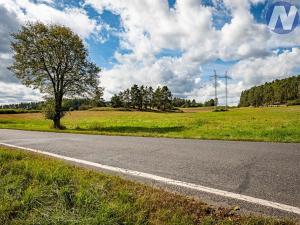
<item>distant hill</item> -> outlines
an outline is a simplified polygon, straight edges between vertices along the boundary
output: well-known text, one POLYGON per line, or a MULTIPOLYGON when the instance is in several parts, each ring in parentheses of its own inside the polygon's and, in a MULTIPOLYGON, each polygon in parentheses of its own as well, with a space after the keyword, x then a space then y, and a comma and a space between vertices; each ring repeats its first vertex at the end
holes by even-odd
POLYGON ((242 92, 240 99, 239 107, 245 107, 254 106, 254 107, 274 105, 289 104, 300 104, 300 76, 296 76, 280 80, 276 80, 270 83, 266 83, 260 86, 256 86, 248 90, 242 92))

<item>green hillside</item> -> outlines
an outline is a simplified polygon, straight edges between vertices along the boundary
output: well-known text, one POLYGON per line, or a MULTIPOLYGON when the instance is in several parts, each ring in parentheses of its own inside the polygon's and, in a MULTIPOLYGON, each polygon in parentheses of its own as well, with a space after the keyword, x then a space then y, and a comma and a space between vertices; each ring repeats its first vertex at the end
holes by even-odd
POLYGON ((272 105, 293 104, 300 104, 300 76, 296 76, 280 80, 276 80, 270 83, 266 83, 260 86, 256 86, 248 90, 242 92, 240 100, 240 107, 246 107, 253 106, 255 107, 272 105))

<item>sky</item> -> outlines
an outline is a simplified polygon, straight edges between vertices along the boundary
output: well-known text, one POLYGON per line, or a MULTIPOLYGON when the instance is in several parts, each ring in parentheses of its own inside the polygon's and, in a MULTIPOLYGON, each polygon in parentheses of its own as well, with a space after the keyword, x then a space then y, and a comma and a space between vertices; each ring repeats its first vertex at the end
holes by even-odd
MULTIPOLYGON (((43 99, 39 91, 23 86, 18 80, 7 68, 12 62, 12 52, 10 48, 11 32, 17 32, 20 26, 28 22, 40 21, 49 24, 61 24, 69 27, 82 38, 89 51, 90 60, 96 63, 102 70, 99 76, 102 85, 105 89, 104 99, 109 100, 111 96, 135 84, 157 86, 167 85, 176 97, 195 99, 201 102, 214 98, 214 92, 213 81, 210 76, 214 74, 215 69, 219 75, 224 75, 227 70, 231 79, 229 83, 229 102, 232 106, 237 104, 242 90, 274 80, 300 74, 300 31, 298 27, 293 32, 284 35, 276 34, 269 29, 265 20, 266 8, 272 2, 265 0, 77 0, 0 0, 0 104, 36 101, 43 99)), ((218 85, 219 100, 222 105, 225 101, 225 81, 220 79, 218 85)), ((299 4, 297 0, 293 3, 299 4)))

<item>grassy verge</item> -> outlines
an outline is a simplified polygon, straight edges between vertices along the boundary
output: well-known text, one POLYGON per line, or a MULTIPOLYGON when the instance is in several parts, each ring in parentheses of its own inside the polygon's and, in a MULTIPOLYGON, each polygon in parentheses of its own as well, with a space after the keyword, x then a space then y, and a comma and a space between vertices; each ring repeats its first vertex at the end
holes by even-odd
POLYGON ((63 162, 33 154, 5 148, 0 146, 0 225, 17 224, 90 224, 103 224, 107 225, 128 224, 176 224, 180 225, 199 224, 246 224, 283 225, 296 224, 293 221, 259 217, 248 217, 236 215, 225 209, 214 209, 201 202, 181 196, 145 186, 116 177, 69 165, 63 162))
MULTIPOLYGON (((209 108, 193 109, 183 109, 185 113, 166 113, 144 112, 97 111, 81 111, 68 113, 62 122, 66 129, 62 132, 93 134, 116 135, 161 137, 180 138, 210 139, 229 140, 263 141, 282 142, 300 142, 300 106, 293 106, 291 107, 265 108, 236 108, 226 112, 212 112, 209 108)), ((51 127, 51 121, 46 121, 41 114, 32 114, 0 115, 0 128, 31 130, 42 131, 54 131, 51 127)))

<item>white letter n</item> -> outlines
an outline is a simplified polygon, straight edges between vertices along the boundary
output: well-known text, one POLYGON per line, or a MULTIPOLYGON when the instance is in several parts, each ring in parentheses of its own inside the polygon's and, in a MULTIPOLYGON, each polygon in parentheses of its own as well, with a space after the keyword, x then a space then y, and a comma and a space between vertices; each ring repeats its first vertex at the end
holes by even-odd
POLYGON ((273 12, 272 16, 269 23, 269 27, 273 30, 275 30, 277 22, 278 22, 279 18, 281 19, 281 22, 284 30, 291 30, 293 26, 293 24, 297 14, 297 9, 295 6, 291 6, 289 13, 287 14, 286 10, 284 6, 275 6, 273 12))

